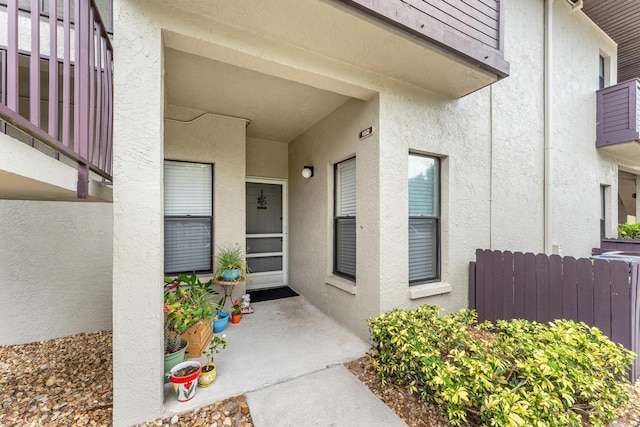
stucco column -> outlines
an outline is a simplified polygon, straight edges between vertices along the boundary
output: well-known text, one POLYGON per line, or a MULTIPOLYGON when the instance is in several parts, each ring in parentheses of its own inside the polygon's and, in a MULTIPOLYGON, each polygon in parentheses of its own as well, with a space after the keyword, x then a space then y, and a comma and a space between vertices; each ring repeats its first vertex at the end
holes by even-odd
POLYGON ((162 416, 163 400, 163 323, 162 312, 163 248, 163 112, 164 105, 162 44, 161 32, 138 2, 123 0, 114 2, 115 109, 114 116, 114 205, 113 252, 113 425, 119 427, 153 419, 162 416))
POLYGON ((640 222, 640 198, 638 197, 640 194, 640 176, 637 175, 635 179, 635 192, 636 196, 635 201, 635 210, 636 222, 640 222))

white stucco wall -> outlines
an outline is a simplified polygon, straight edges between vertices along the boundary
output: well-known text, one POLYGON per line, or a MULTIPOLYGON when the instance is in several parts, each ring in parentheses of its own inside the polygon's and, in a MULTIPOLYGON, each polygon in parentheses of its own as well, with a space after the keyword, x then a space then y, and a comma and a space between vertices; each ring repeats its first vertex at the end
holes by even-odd
POLYGON ((288 168, 288 144, 283 142, 252 138, 247 138, 246 145, 246 172, 247 176, 268 178, 287 179, 289 171, 288 168))
MULTIPOLYGON (((238 246, 244 251, 246 246, 245 242, 246 228, 245 194, 246 162, 246 122, 242 120, 206 115, 192 123, 181 123, 175 120, 189 120, 199 116, 199 112, 181 107, 169 106, 166 117, 173 120, 165 120, 165 136, 164 155, 167 160, 178 160, 213 164, 214 176, 213 202, 214 218, 214 245, 216 252, 219 247, 238 246)), ((234 289, 234 297, 244 294, 244 287, 234 289)), ((202 274, 203 279, 211 276, 202 274)))
MULTIPOLYGON (((599 223, 601 208, 600 185, 610 185, 607 211, 611 220, 617 207, 618 181, 618 169, 616 161, 594 148, 596 137, 596 90, 598 90, 599 56, 611 57, 611 81, 616 83, 616 45, 582 13, 572 13, 566 2, 554 2, 554 42, 553 47, 554 91, 553 106, 554 122, 553 161, 552 237, 553 243, 562 244, 564 255, 589 256, 593 247, 600 247, 599 223)), ((610 237, 617 237, 615 221, 609 221, 606 234, 610 237)))
POLYGON ((0 200, 0 272, 0 288, 3 296, 0 313, 0 345, 19 344, 65 336, 77 333, 111 329, 112 301, 112 205, 107 203, 54 202, 0 200))
POLYGON ((289 184, 290 286, 298 291, 316 306, 363 336, 368 336, 364 319, 379 314, 380 298, 380 254, 379 163, 379 131, 364 140, 359 140, 359 132, 371 126, 378 130, 378 98, 368 102, 353 100, 346 103, 289 144, 289 184), (333 177, 334 163, 356 156, 356 209, 357 269, 355 282, 332 275, 333 267, 333 177), (314 176, 308 179, 303 178, 300 173, 304 165, 314 166, 314 176))

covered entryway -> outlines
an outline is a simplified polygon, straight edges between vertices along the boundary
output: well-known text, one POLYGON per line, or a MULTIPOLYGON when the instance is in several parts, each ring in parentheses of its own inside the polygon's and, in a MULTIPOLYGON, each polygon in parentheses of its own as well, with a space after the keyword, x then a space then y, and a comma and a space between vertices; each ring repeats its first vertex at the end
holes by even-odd
POLYGON ((633 173, 622 170, 619 170, 618 175, 618 223, 620 224, 637 222, 638 218, 637 205, 637 189, 640 185, 640 176, 633 173))
POLYGON ((287 282, 287 186, 285 180, 248 178, 246 186, 246 255, 250 272, 246 284, 247 290, 253 290, 285 286, 287 282))

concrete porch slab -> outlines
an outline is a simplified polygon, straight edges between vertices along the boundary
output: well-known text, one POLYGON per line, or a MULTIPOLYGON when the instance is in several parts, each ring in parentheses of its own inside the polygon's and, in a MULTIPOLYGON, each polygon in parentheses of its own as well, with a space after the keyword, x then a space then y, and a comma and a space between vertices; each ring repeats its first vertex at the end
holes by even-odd
POLYGON ((170 384, 165 385, 164 417, 203 407, 232 396, 259 390, 362 357, 371 346, 299 296, 295 297, 252 304, 256 312, 244 316, 237 326, 230 323, 224 332, 227 336, 228 348, 216 355, 217 375, 216 383, 208 388, 199 388, 195 397, 190 402, 178 403, 170 384))
POLYGON ((283 427, 322 426, 374 426, 399 427, 407 425, 350 372, 342 364, 295 379, 246 394, 247 402, 250 408, 254 427, 269 427, 276 426, 283 427))

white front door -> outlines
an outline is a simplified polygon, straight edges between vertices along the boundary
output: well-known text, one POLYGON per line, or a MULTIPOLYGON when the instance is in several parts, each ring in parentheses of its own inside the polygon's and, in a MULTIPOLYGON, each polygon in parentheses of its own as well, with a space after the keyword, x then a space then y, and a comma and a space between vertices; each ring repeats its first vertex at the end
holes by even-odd
POLYGON ((250 272, 247 277, 247 289, 252 290, 282 286, 287 284, 287 185, 285 180, 247 178, 246 187, 246 243, 247 259, 250 272))

